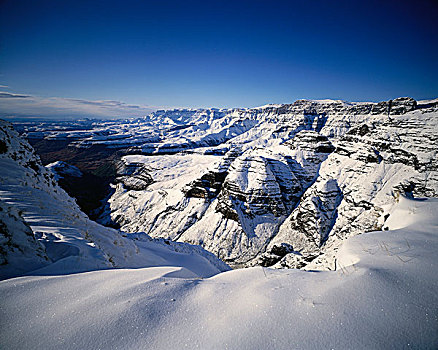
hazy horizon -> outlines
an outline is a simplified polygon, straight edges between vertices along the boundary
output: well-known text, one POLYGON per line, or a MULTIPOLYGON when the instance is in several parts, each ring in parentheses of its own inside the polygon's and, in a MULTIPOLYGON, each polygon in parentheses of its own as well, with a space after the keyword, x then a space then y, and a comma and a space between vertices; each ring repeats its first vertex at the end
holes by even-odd
POLYGON ((21 118, 42 116, 46 118, 120 118, 144 116, 157 109, 183 107, 192 108, 223 108, 254 107, 267 104, 291 103, 299 99, 334 99, 375 102, 407 96, 420 100, 437 97, 438 30, 435 23, 438 7, 435 1, 371 1, 364 3, 345 1, 276 1, 268 3, 261 1, 240 1, 233 3, 189 1, 184 2, 170 1, 153 2, 149 1, 57 2, 39 1, 3 1, 0 7, 0 39, 2 50, 0 58, 0 116, 21 118))

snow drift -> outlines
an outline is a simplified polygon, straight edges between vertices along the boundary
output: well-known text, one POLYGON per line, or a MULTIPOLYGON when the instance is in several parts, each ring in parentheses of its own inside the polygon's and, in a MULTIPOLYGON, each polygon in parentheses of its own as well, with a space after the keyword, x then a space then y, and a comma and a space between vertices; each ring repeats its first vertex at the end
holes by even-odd
POLYGON ((223 349, 319 349, 324 348, 347 349, 404 349, 410 348, 433 349, 438 342, 437 326, 438 304, 437 290, 438 282, 436 252, 438 248, 438 201, 434 199, 420 201, 403 198, 393 212, 397 215, 401 214, 408 226, 391 231, 382 231, 365 234, 346 240, 337 256, 338 271, 323 271, 279 270, 257 267, 226 272, 204 279, 181 275, 178 267, 152 267, 140 269, 114 269, 59 276, 31 276, 15 278, 0 282, 1 318, 7 321, 0 330, 2 348, 76 349, 93 348, 118 349, 178 349, 182 348, 223 349))

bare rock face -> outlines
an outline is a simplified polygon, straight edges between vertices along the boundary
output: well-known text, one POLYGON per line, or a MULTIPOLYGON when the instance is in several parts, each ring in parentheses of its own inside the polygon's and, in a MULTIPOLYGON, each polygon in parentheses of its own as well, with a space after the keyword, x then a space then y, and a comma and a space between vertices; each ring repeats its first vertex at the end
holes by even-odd
POLYGON ((390 114, 397 115, 405 114, 406 113, 415 110, 417 106, 417 102, 413 99, 408 97, 403 97, 392 100, 390 114))
MULTIPOLYGON (((293 247, 293 251, 286 253, 296 255, 296 251, 305 258, 311 258, 319 255, 321 247, 325 243, 337 217, 337 209, 342 199, 342 192, 333 178, 323 182, 319 182, 304 194, 299 205, 291 214, 280 227, 278 233, 271 241, 268 246, 265 254, 275 254, 282 259, 281 265, 283 267, 288 265, 283 259, 286 254, 276 254, 278 247, 287 244, 293 247)), ((302 265, 302 259, 292 259, 302 265)), ((297 268, 299 266, 287 266, 297 268)))
POLYGON ((130 163, 128 164, 122 161, 117 162, 116 167, 116 173, 117 175, 116 179, 116 183, 122 183, 125 189, 137 191, 146 189, 153 181, 151 176, 149 174, 149 170, 144 164, 140 163, 130 163))
POLYGON ((227 171, 221 171, 215 172, 211 171, 201 176, 201 178, 196 180, 189 184, 187 191, 185 193, 187 197, 191 197, 211 199, 215 198, 219 193, 222 188, 225 179, 227 175, 227 171))
POLYGON ((231 166, 227 176, 218 200, 217 211, 222 213, 227 216, 232 216, 237 222, 239 214, 252 218, 258 215, 271 214, 275 216, 285 215, 292 199, 294 195, 296 196, 301 190, 301 186, 291 170, 288 166, 286 160, 269 159, 262 156, 251 155, 239 157, 231 166), (235 215, 230 214, 230 211, 234 211, 235 215))

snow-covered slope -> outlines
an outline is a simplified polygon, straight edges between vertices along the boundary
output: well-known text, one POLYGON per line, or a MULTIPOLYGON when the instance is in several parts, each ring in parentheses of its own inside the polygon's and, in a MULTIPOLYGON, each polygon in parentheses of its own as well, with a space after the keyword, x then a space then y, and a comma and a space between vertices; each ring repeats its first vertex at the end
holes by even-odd
POLYGON ((0 264, 1 278, 15 277, 27 272, 31 269, 36 269, 41 268, 50 264, 50 260, 46 253, 44 246, 36 239, 32 230, 24 220, 20 211, 14 207, 6 205, 4 202, 0 202, 0 264))
POLYGON ((116 267, 179 266, 193 276, 210 276, 220 271, 227 270, 227 266, 210 253, 199 247, 162 240, 154 240, 145 234, 128 234, 102 226, 90 220, 80 210, 76 204, 57 184, 52 173, 40 164, 40 160, 28 143, 20 138, 9 123, 0 120, 0 143, 1 147, 0 160, 0 212, 1 254, 0 277, 5 278, 26 273, 37 275, 60 274, 116 267))
POLYGON ((70 165, 65 162, 61 161, 56 161, 45 166, 54 174, 55 179, 58 180, 64 177, 64 176, 81 177, 82 173, 77 167, 70 165))
POLYGON ((0 329, 0 348, 65 349, 182 349, 350 349, 434 349, 438 341, 437 325, 438 283, 436 252, 438 248, 438 203, 437 199, 413 200, 401 198, 391 214, 396 223, 388 219, 388 225, 398 229, 364 234, 346 240, 338 253, 337 271, 314 272, 295 270, 279 270, 257 267, 226 272, 207 279, 183 278, 176 274, 180 269, 173 267, 153 267, 141 269, 117 269, 58 276, 32 276, 16 278, 0 282, 1 319, 7 319, 0 329))

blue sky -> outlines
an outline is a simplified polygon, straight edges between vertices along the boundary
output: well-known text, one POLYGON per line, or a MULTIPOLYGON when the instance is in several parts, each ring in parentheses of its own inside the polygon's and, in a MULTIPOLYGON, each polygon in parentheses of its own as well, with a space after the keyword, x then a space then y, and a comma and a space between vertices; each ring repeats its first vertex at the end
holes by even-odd
POLYGON ((0 115, 26 116, 41 114, 57 116, 82 115, 105 117, 141 115, 157 107, 249 107, 271 103, 289 103, 301 98, 315 99, 330 98, 354 101, 378 101, 403 96, 425 99, 438 97, 438 27, 436 23, 438 4, 437 0, 393 1, 292 0, 288 1, 46 1, 6 1, 0 3, 0 115))

